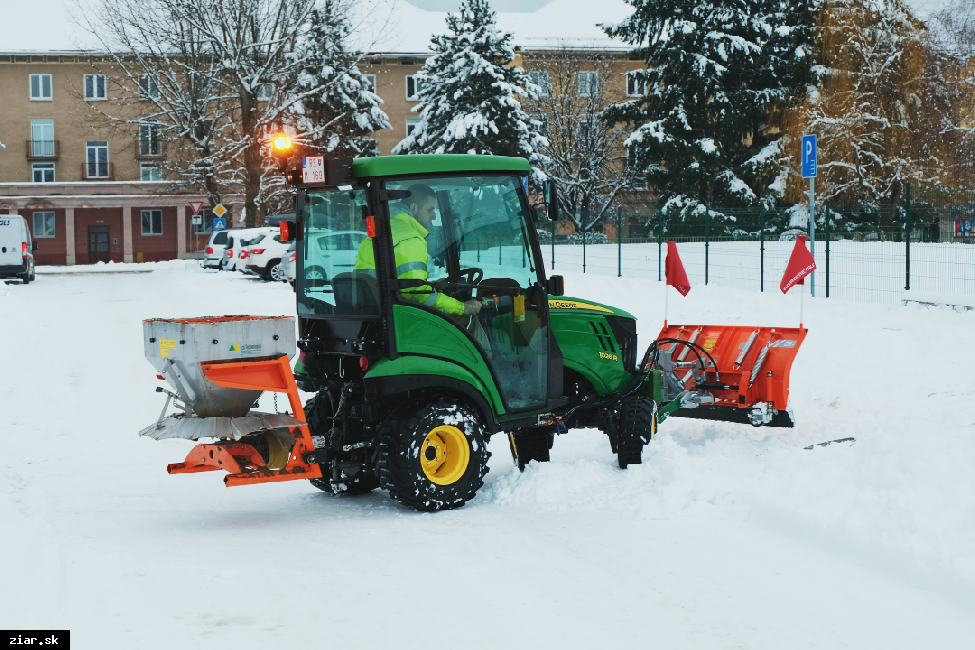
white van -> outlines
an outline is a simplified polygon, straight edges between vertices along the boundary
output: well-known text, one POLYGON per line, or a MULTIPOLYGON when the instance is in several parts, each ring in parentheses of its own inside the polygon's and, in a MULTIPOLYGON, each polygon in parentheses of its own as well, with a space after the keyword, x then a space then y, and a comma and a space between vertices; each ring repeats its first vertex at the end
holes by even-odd
POLYGON ((29 230, 25 219, 21 215, 13 214, 9 215, 0 215, 0 278, 20 278, 26 284, 35 279, 34 260, 33 251, 37 250, 37 242, 32 242, 29 230))

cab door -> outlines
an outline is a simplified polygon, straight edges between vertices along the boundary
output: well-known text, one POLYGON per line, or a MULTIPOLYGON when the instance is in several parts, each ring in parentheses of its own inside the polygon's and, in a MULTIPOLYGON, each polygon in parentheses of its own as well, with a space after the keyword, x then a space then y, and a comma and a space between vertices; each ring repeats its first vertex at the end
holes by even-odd
MULTIPOLYGON (((419 183, 387 181, 387 189, 409 189, 417 184, 426 185, 436 192, 436 218, 428 227, 426 269, 429 288, 460 303, 475 301, 481 306, 478 314, 462 316, 441 312, 450 326, 462 329, 479 350, 503 399, 507 411, 540 410, 547 406, 549 379, 549 330, 547 300, 542 288, 542 266, 530 242, 527 200, 520 177, 500 174, 488 176, 456 176, 424 179, 419 183)), ((408 201, 390 205, 390 218, 408 222, 412 217, 408 201)), ((397 347, 420 345, 430 348, 435 345, 436 335, 430 332, 431 340, 418 343, 397 339, 397 347)), ((403 301, 420 307, 419 297, 403 301)), ((421 298, 430 295, 414 288, 421 298)))

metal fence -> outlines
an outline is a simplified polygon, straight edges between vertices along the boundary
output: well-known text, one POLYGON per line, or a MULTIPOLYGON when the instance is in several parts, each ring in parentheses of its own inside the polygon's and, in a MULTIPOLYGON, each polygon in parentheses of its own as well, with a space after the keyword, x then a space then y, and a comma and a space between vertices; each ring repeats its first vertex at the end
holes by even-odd
MULTIPOLYGON (((905 290, 936 294, 949 303, 960 295, 975 299, 975 197, 932 190, 912 200, 909 187, 900 204, 877 206, 817 206, 814 252, 817 265, 814 290, 816 296, 889 303, 900 302, 905 290)), ((539 233, 547 268, 663 281, 667 241, 675 241, 691 285, 714 284, 756 291, 777 291, 797 235, 808 235, 808 207, 770 211, 712 209, 710 215, 694 220, 669 219, 659 213, 634 218, 634 211, 619 209, 607 232, 559 233, 556 224, 539 233)))

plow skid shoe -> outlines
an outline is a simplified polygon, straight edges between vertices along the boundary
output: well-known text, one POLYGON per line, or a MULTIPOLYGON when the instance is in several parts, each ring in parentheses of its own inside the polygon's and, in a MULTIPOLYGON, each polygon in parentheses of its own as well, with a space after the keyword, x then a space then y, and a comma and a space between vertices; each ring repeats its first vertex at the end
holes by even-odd
POLYGON ((669 325, 660 332, 659 337, 685 340, 698 345, 713 357, 716 368, 709 363, 703 382, 695 379, 692 365, 698 360, 694 349, 675 342, 663 348, 672 350, 672 360, 675 364, 674 373, 685 382, 687 389, 713 396, 713 404, 703 404, 695 408, 681 408, 672 414, 676 417, 686 417, 784 427, 794 426, 791 416, 788 412, 789 378, 792 364, 808 330, 801 328, 706 325, 669 325))

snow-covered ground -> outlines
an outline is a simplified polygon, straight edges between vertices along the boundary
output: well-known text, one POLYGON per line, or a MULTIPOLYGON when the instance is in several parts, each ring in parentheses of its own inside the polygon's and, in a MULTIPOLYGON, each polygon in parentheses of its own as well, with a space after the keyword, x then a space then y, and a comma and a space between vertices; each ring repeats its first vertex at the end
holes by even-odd
MULTIPOLYGON (((557 440, 551 463, 513 470, 504 438, 495 438, 488 482, 476 499, 460 510, 427 515, 407 510, 378 491, 361 497, 333 498, 301 481, 226 489, 215 473, 168 476, 164 465, 182 460, 191 442, 139 438, 136 431, 156 418, 162 404, 153 370, 142 356, 142 318, 233 313, 294 314, 291 288, 198 268, 192 261, 134 266, 148 274, 39 275, 37 283, 0 285, 0 628, 70 628, 75 648, 257 647, 413 648, 445 646, 465 648, 969 648, 975 635, 975 398, 974 311, 805 299, 805 324, 811 330, 792 370, 792 402, 799 426, 788 431, 670 418, 644 454, 644 465, 619 470, 605 440, 595 431, 573 431, 557 440), (848 436, 858 442, 804 450, 804 445, 848 436)), ((696 286, 686 299, 670 295, 671 323, 796 324, 798 296, 696 286)), ((641 341, 645 346, 661 326, 663 287, 655 281, 566 273, 567 294, 622 306, 639 316, 641 341)))

